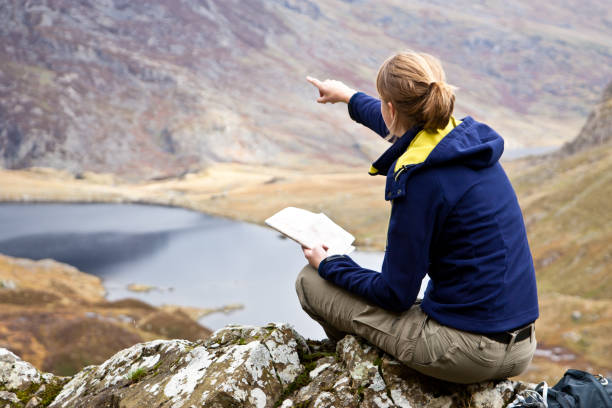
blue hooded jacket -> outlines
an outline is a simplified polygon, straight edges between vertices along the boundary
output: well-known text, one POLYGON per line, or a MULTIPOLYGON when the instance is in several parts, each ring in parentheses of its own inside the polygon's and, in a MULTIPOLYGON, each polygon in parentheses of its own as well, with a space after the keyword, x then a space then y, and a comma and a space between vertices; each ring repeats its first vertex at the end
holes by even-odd
MULTIPOLYGON (((492 129, 468 116, 459 122, 452 118, 446 130, 441 133, 429 133, 417 128, 410 129, 400 138, 371 166, 370 174, 387 174, 385 198, 392 203, 385 254, 381 272, 362 268, 347 255, 331 256, 323 260, 318 269, 320 276, 390 311, 401 312, 409 309, 414 303, 425 275, 429 273, 430 279, 421 307, 425 313, 444 325, 476 333, 495 333, 518 328, 536 320, 538 316, 538 303, 534 268, 521 211, 513 188, 498 160, 503 152, 503 138, 492 129)), ((350 100, 348 107, 351 118, 385 137, 389 134, 380 111, 380 101, 359 91, 350 100)))

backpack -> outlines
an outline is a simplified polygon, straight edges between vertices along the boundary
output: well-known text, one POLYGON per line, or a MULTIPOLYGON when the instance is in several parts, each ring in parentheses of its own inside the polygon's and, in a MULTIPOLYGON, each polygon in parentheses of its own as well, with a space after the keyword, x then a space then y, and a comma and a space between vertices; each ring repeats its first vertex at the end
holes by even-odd
POLYGON ((507 406, 507 408, 612 408, 612 384, 610 384, 610 380, 600 375, 594 376, 586 372, 569 368, 558 383, 550 389, 545 382, 538 384, 534 390, 528 390, 524 391, 517 396, 514 401, 507 406))

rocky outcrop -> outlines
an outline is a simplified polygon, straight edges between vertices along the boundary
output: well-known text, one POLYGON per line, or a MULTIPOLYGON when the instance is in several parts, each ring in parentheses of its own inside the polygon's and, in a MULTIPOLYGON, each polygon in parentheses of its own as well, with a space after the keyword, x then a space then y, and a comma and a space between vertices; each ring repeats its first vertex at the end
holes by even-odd
POLYGON ((600 102, 592 111, 577 137, 564 145, 559 152, 563 155, 569 155, 608 143, 612 140, 612 82, 610 82, 604 91, 600 102))
MULTIPOLYGON (((149 406, 174 408, 185 407, 374 407, 445 407, 500 408, 506 405, 516 393, 527 388, 526 384, 509 380, 469 385, 453 384, 429 378, 409 369, 381 351, 358 338, 348 335, 334 346, 327 342, 307 341, 287 324, 271 324, 263 327, 229 326, 217 331, 208 339, 195 342, 183 340, 159 340, 137 344, 121 351, 100 365, 87 367, 70 379, 49 405, 54 408, 138 407, 149 406)), ((61 380, 47 374, 42 375, 26 363, 18 361, 20 369, 7 377, 6 366, 0 366, 0 388, 10 393, 24 383, 42 378, 48 382, 61 380)), ((16 393, 0 395, 10 407, 24 407, 25 396, 17 402, 16 393)))
POLYGON ((0 348, 0 406, 4 408, 21 407, 25 407, 30 408, 48 406, 58 394, 68 379, 55 376, 49 373, 42 374, 30 364, 22 360, 13 353, 4 348, 0 348))

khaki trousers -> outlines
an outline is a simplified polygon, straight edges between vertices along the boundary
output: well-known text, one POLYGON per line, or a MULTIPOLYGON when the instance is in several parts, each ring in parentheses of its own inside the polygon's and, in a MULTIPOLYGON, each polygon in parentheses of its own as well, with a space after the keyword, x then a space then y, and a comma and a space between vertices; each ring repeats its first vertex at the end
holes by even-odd
POLYGON ((299 273, 296 282, 296 290, 303 309, 307 313, 322 326, 329 338, 336 341, 340 339, 346 334, 356 334, 393 356, 406 365, 424 374, 444 380, 464 384, 511 377, 519 374, 525 370, 532 358, 536 348, 535 332, 528 338, 521 341, 508 344, 501 343, 482 335, 461 331, 438 323, 423 312, 418 302, 405 312, 394 313, 367 303, 364 299, 345 290, 321 278, 315 269, 308 265, 299 273))

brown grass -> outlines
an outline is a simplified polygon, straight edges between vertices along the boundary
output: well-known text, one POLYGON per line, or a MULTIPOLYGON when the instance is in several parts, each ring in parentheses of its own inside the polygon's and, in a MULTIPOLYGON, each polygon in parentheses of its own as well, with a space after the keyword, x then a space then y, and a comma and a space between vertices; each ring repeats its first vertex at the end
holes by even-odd
POLYGON ((0 256, 0 278, 5 284, 0 287, 0 347, 5 347, 40 369, 62 375, 72 375, 86 365, 101 363, 120 350, 139 342, 162 338, 182 338, 194 340, 207 337, 211 332, 179 309, 171 313, 134 299, 127 299, 111 302, 104 300, 104 288, 98 278, 81 272, 71 266, 50 260, 36 261, 0 256))

